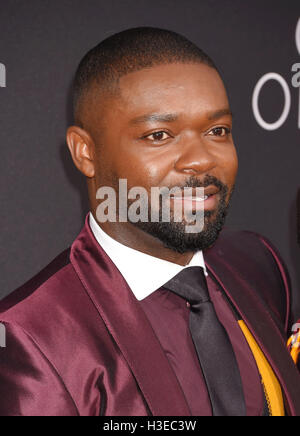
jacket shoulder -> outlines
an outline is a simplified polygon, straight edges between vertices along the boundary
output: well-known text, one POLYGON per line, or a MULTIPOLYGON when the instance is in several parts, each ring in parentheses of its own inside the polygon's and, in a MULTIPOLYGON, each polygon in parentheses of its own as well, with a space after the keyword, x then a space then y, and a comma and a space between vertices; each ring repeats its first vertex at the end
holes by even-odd
POLYGON ((253 292, 255 292, 275 321, 283 327, 285 332, 288 330, 290 321, 290 294, 291 284, 289 274, 286 266, 277 248, 271 243, 269 239, 256 232, 245 230, 236 230, 225 227, 222 231, 216 243, 212 249, 229 261, 235 272, 241 276, 252 286, 253 292))
MULTIPOLYGON (((24 284, 15 290, 6 297, 0 301, 0 319, 9 318, 19 311, 19 309, 23 310, 28 306, 32 307, 32 303, 35 298, 35 294, 42 293, 47 289, 49 284, 57 279, 61 279, 65 269, 71 266, 70 259, 70 248, 67 248, 38 273, 24 284)), ((56 286, 60 283, 56 282, 56 286)))

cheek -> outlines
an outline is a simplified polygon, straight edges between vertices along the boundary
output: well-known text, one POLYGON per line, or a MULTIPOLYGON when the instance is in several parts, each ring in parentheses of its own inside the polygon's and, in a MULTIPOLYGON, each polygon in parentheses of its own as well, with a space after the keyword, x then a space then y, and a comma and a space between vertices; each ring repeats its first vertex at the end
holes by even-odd
POLYGON ((115 172, 119 178, 126 178, 128 181, 128 186, 142 186, 146 188, 149 188, 153 186, 160 186, 161 182, 165 177, 169 170, 170 164, 170 157, 159 155, 159 153, 154 153, 143 149, 135 149, 133 146, 130 151, 122 149, 121 148, 116 159, 113 163, 115 172))
POLYGON ((145 166, 144 174, 147 181, 148 186, 161 186, 161 183, 165 178, 168 173, 168 168, 165 166, 163 161, 158 162, 156 161, 150 160, 152 161, 147 162, 145 166))
POLYGON ((223 154, 222 159, 222 164, 220 165, 222 168, 223 175, 224 181, 228 186, 230 188, 234 185, 238 169, 238 160, 235 148, 231 148, 226 154, 223 154))

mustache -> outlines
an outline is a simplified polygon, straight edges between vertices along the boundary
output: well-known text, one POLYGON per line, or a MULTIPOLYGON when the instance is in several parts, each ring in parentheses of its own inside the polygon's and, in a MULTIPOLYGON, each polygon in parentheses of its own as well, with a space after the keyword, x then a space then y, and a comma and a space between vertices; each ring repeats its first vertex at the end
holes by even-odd
POLYGON ((210 175, 206 175, 203 180, 199 180, 198 178, 194 176, 190 176, 190 178, 186 180, 185 184, 181 186, 177 185, 176 184, 173 188, 177 187, 183 190, 185 188, 198 188, 196 187, 203 188, 212 185, 216 186, 222 194, 226 194, 228 191, 228 186, 222 182, 214 176, 210 175))

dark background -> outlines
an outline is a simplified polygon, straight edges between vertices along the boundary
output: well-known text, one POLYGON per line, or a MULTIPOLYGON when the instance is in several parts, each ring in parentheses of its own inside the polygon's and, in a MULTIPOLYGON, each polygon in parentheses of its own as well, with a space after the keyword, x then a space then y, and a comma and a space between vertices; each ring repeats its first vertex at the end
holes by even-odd
MULTIPOLYGON (((72 121, 70 98, 70 86, 77 64, 86 51, 108 36, 126 28, 147 25, 171 29, 183 34, 196 43, 212 57, 223 74, 234 115, 234 136, 240 162, 236 189, 227 223, 236 228, 253 230, 266 236, 277 246, 289 268, 293 286, 293 307, 296 316, 300 317, 300 249, 297 245, 296 218, 296 201, 300 180, 300 151, 298 119, 299 90, 291 85, 291 66, 300 60, 295 41, 295 29, 300 16, 300 2, 292 0, 150 0, 7 0, 0 3, 0 62, 6 66, 6 88, 0 88, 0 202, 0 298, 8 294, 37 272, 73 241, 81 229, 88 206, 85 179, 74 168, 65 143, 65 129, 72 121), (254 87, 259 79, 268 72, 278 72, 289 85, 292 101, 291 110, 285 123, 278 130, 268 131, 259 126, 253 114, 251 102, 254 87)), ((265 121, 272 122, 279 118, 284 103, 282 88, 274 81, 269 81, 262 90, 260 98, 260 109, 265 121)))

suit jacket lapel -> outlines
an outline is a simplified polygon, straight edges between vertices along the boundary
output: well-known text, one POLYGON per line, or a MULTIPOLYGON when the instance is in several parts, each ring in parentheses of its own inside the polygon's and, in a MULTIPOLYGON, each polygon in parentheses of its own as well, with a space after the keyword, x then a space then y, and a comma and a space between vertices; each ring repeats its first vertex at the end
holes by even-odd
MULTIPOLYGON (((217 246, 206 251, 205 256, 206 264, 209 270, 222 287, 234 306, 241 315, 244 321, 253 335, 272 367, 281 385, 286 397, 292 415, 300 416, 300 376, 287 350, 281 335, 275 323, 267 312, 257 295, 259 292, 259 287, 269 285, 266 283, 257 283, 257 289, 253 289, 248 283, 247 276, 238 267, 235 262, 230 262, 234 255, 229 247, 222 246, 222 256, 218 255, 217 246)), ((248 274, 252 275, 251 266, 248 265, 244 270, 249 267, 248 274)))
POLYGON ((120 272, 96 241, 90 229, 87 216, 84 228, 73 244, 71 250, 71 261, 86 291, 89 295, 131 369, 149 407, 154 416, 189 416, 190 412, 180 385, 147 318, 135 297, 120 272))

